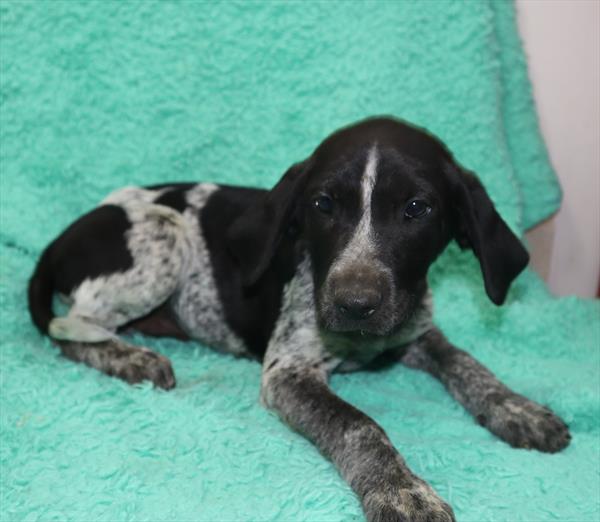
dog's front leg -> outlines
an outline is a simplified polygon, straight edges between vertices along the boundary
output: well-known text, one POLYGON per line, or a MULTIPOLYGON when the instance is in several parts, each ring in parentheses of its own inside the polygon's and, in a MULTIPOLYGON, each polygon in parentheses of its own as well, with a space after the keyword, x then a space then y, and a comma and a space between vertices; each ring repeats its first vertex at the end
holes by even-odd
POLYGON ((422 336, 409 346, 401 361, 408 366, 429 372, 443 383, 453 397, 459 401, 477 420, 484 427, 514 447, 531 448, 546 452, 557 452, 566 447, 571 439, 568 429, 564 422, 549 409, 534 402, 514 392, 501 382, 487 369, 466 352, 457 348, 447 341, 441 332, 434 328, 422 336))
POLYGON ((264 357, 261 393, 263 403, 278 413, 283 420, 314 443, 322 453, 332 460, 342 475, 359 497, 368 520, 380 522, 413 521, 431 521, 446 522, 454 520, 451 508, 439 498, 430 486, 411 472, 402 458, 394 448, 383 430, 369 417, 335 395, 327 385, 328 370, 325 363, 328 358, 318 329, 313 298, 312 275, 308 263, 305 259, 284 292, 281 312, 264 357))
POLYGON ((291 359, 287 357, 267 354, 263 371, 262 399, 265 404, 277 412, 285 422, 311 440, 323 454, 332 460, 341 474, 360 498, 368 521, 454 521, 452 510, 434 491, 430 486, 411 472, 382 429, 369 417, 335 395, 327 386, 327 374, 316 359, 291 359))

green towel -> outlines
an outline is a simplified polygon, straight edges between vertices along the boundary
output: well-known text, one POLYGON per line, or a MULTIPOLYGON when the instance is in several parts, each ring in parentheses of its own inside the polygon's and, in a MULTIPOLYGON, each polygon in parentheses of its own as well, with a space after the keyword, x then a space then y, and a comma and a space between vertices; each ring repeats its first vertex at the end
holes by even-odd
MULTIPOLYGON (((0 3, 0 318, 2 347, 0 351, 0 521, 41 520, 337 521, 362 520, 359 502, 331 465, 307 442, 258 405, 260 365, 218 354, 197 344, 135 336, 135 342, 155 348, 172 359, 179 386, 168 394, 144 385, 133 387, 66 360, 30 326, 25 301, 26 282, 43 247, 77 216, 94 206, 110 190, 128 184, 149 184, 175 180, 206 180, 270 187, 291 163, 305 157, 331 130, 369 115, 385 113, 403 117, 440 135, 463 164, 479 174, 506 220, 518 233, 555 211, 561 195, 540 139, 511 2, 451 2, 5 2, 0 3)), ((502 309, 487 300, 473 255, 451 247, 431 271, 438 323, 452 341, 470 351, 516 390, 555 409, 572 426, 573 443, 557 456, 510 448, 482 428, 430 376, 399 366, 380 372, 334 376, 331 384, 337 393, 379 421, 412 468, 453 505, 459 521, 599 520, 600 320, 598 303, 574 298, 553 299, 532 271, 520 276, 502 309)))
POLYGON ((550 164, 545 146, 540 137, 536 112, 532 109, 533 102, 525 60, 516 29, 515 12, 511 1, 490 1, 495 25, 496 47, 500 62, 499 96, 502 114, 504 138, 510 154, 511 164, 519 186, 523 217, 523 226, 527 229, 547 218, 558 209, 561 199, 561 190, 550 164))

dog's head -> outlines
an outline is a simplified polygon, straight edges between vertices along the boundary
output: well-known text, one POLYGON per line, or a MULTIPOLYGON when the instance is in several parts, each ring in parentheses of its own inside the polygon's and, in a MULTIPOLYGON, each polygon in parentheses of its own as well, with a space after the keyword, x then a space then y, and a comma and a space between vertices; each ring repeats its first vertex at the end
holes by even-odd
POLYGON ((260 204, 251 209, 234 224, 229 233, 230 246, 237 258, 246 284, 253 285, 263 276, 285 234, 293 227, 311 256, 319 323, 325 328, 339 332, 362 331, 377 335, 387 335, 401 327, 421 301, 426 290, 426 275, 429 267, 452 238, 462 246, 471 248, 479 260, 487 294, 494 303, 502 305, 511 282, 529 262, 527 252, 499 215, 482 185, 476 177, 459 166, 442 143, 425 131, 391 118, 373 118, 339 130, 323 141, 308 159, 291 167, 260 204))

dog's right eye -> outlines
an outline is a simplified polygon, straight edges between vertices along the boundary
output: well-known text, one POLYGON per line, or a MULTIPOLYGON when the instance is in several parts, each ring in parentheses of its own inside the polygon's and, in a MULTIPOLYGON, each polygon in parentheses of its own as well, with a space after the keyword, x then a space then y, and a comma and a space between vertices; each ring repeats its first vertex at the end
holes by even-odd
POLYGON ((325 195, 320 195, 313 200, 313 204, 315 208, 316 208, 321 212, 326 214, 330 214, 333 209, 333 200, 329 196, 325 195))

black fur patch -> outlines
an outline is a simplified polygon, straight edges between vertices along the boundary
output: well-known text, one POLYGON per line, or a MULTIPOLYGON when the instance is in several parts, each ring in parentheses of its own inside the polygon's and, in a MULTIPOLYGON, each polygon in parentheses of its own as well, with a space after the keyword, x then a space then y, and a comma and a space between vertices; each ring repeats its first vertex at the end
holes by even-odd
POLYGON ((86 278, 93 279, 97 277, 127 270, 133 266, 133 259, 128 249, 125 235, 131 224, 126 213, 121 207, 114 205, 102 205, 82 217, 70 226, 49 248, 50 252, 49 261, 53 268, 55 288, 62 293, 67 294, 81 283, 86 278))
POLYGON ((148 187, 153 190, 168 188, 172 188, 160 196, 153 202, 167 206, 168 206, 182 213, 187 206, 186 195, 187 191, 195 185, 194 183, 181 183, 177 184, 168 185, 160 186, 160 185, 148 187))

